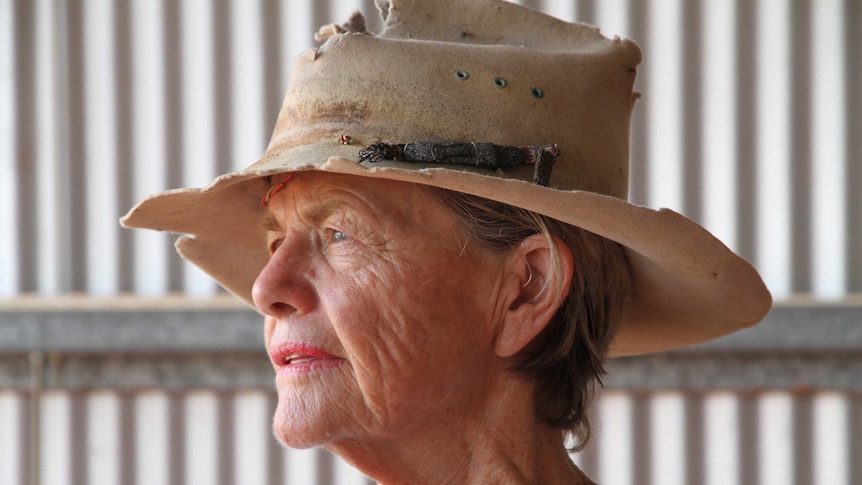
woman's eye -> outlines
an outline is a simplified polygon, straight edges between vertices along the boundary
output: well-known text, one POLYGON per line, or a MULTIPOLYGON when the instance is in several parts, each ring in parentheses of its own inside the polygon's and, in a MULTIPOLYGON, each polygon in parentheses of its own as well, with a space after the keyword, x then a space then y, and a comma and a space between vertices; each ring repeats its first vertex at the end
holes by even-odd
POLYGON ((345 233, 341 231, 332 229, 328 229, 327 232, 328 239, 332 242, 339 242, 349 240, 350 236, 345 233))

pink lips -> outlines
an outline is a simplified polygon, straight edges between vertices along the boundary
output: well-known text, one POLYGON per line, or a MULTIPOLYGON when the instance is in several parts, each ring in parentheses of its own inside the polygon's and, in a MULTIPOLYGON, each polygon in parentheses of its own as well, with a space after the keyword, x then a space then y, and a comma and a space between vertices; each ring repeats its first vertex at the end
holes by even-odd
POLYGON ((296 375, 329 368, 336 367, 342 363, 343 359, 311 345, 303 343, 288 342, 270 346, 270 357, 275 366, 278 375, 296 375))

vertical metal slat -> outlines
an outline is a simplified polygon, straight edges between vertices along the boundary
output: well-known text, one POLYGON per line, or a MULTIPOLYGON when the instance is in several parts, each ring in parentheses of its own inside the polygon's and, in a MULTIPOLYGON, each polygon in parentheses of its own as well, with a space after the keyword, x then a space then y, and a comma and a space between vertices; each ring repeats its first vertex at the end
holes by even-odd
MULTIPOLYGON (((862 293, 862 193, 859 189, 862 184, 862 123, 862 58, 858 50, 862 43, 862 2, 855 0, 844 0, 844 44, 845 80, 843 84, 847 90, 846 96, 845 131, 847 145, 845 155, 845 166, 846 174, 844 191, 845 195, 846 221, 847 226, 845 248, 847 265, 846 276, 846 290, 850 293, 862 293)), ((858 480, 862 484, 862 476, 858 480)))
MULTIPOLYGON (((166 189, 167 167, 166 132, 167 122, 165 100, 167 96, 165 82, 165 2, 161 0, 135 1, 123 6, 123 14, 118 21, 124 32, 123 49, 129 53, 129 59, 122 64, 122 83, 118 83, 118 91, 125 100, 122 108, 129 110, 129 130, 124 135, 128 140, 127 145, 119 144, 119 164, 123 166, 121 178, 128 177, 128 186, 121 187, 119 196, 122 213, 144 197, 166 189)), ((121 267, 122 274, 121 289, 145 296, 165 294, 168 288, 167 262, 169 253, 175 252, 165 244, 166 234, 161 232, 123 230, 122 234, 129 238, 128 245, 135 248, 121 267)))
POLYGON ((37 186, 36 173, 36 141, 35 94, 36 83, 35 76, 35 4, 31 2, 13 2, 13 14, 15 19, 14 38, 14 56, 13 73, 15 80, 15 114, 14 169, 17 176, 17 226, 15 230, 17 241, 18 291, 28 292, 37 291, 36 271, 38 256, 36 252, 38 238, 36 221, 38 200, 33 199, 33 189, 37 186))
MULTIPOLYGON (((52 391, 43 393, 40 400, 40 416, 42 425, 40 429, 40 434, 37 438, 40 446, 38 459, 39 467, 38 473, 42 483, 50 483, 54 485, 75 485, 85 483, 80 472, 82 465, 75 465, 75 459, 80 456, 72 456, 76 448, 74 438, 82 435, 74 433, 78 415, 72 410, 72 400, 68 393, 52 391)), ((79 446, 78 450, 84 450, 86 446, 79 446)))
POLYGON ((814 481, 813 470, 813 438, 812 427, 813 423, 812 402, 812 395, 805 393, 794 396, 792 402, 792 457, 793 485, 813 485, 814 481))
POLYGON ((84 39, 84 15, 83 0, 67 0, 65 14, 67 39, 66 43, 67 71, 62 77, 67 78, 66 96, 68 107, 63 124, 66 128, 65 133, 68 145, 67 158, 68 165, 69 219, 69 270, 71 274, 71 292, 85 292, 89 285, 87 239, 87 230, 89 222, 85 210, 89 185, 86 171, 87 165, 85 161, 85 140, 90 129, 85 114, 87 100, 84 65, 89 56, 84 39))
POLYGON ((862 483, 862 460, 858 459, 862 454, 862 395, 858 394, 853 394, 848 397, 848 423, 847 432, 848 440, 847 444, 848 450, 848 475, 850 484, 857 484, 862 483))
POLYGON ((685 485, 685 432, 684 428, 685 420, 684 411, 685 405, 682 393, 677 391, 656 392, 650 403, 650 408, 651 431, 650 435, 651 451, 651 470, 652 484, 671 485, 685 485))
POLYGON ((261 37, 263 66, 262 71, 263 86, 262 91, 263 104, 262 121, 264 140, 264 144, 268 141, 271 129, 275 124, 280 108, 283 95, 286 89, 286 83, 282 82, 281 75, 283 63, 289 63, 291 59, 283 59, 280 50, 280 24, 282 5, 276 0, 263 0, 261 37))
POLYGON ((704 431, 705 425, 705 401, 704 396, 698 393, 687 393, 684 397, 684 436, 683 447, 685 455, 681 463, 684 467, 684 484, 706 484, 706 472, 705 459, 707 442, 704 431))
MULTIPOLYGON (((842 28, 844 15, 842 0, 821 0, 811 3, 810 40, 810 74, 811 88, 810 97, 805 99, 810 108, 811 156, 811 251, 811 287, 814 296, 829 299, 841 298, 845 294, 846 266, 844 243, 846 239, 844 181, 846 177, 845 155, 848 136, 843 132, 847 108, 846 87, 842 85, 845 78, 842 28)), ((862 133, 862 129, 857 126, 857 133, 862 133)), ((858 53, 858 47, 852 50, 858 53)))
POLYGON ((755 3, 747 0, 737 0, 736 5, 736 93, 736 135, 735 157, 736 161, 736 194, 729 194, 736 202, 736 234, 735 249, 739 255, 751 261, 755 261, 756 255, 757 200, 757 190, 759 173, 757 169, 758 115, 755 96, 757 84, 756 80, 758 60, 757 45, 755 31, 757 23, 757 9, 755 3))
POLYGON ((793 484, 796 468, 793 463, 794 455, 794 445, 793 441, 794 405, 792 396, 785 392, 773 391, 761 395, 758 403, 759 433, 759 475, 754 482, 760 485, 784 485, 793 484))
MULTIPOLYGON (((168 188, 176 188, 184 185, 183 180, 184 165, 190 162, 183 159, 183 141, 186 137, 183 108, 184 104, 182 88, 185 47, 183 43, 183 31, 185 22, 182 16, 184 12, 180 1, 164 1, 162 10, 164 31, 163 53, 164 65, 163 71, 164 95, 161 106, 164 114, 164 124, 162 130, 165 141, 165 173, 164 186, 168 188)), ((180 293, 183 288, 183 265, 173 246, 172 238, 164 237, 161 242, 168 259, 164 260, 166 279, 164 286, 169 293, 180 293)))
MULTIPOLYGON (((130 0, 114 0, 112 43, 114 47, 113 54, 114 87, 116 108, 114 129, 116 144, 116 178, 112 180, 103 180, 101 190, 116 184, 113 204, 117 209, 117 215, 125 207, 131 207, 139 193, 136 187, 145 178, 135 171, 135 154, 140 146, 149 143, 140 136, 134 136, 140 132, 141 119, 137 116, 140 106, 135 104, 134 79, 139 76, 134 73, 137 54, 132 37, 138 23, 133 20, 134 9, 130 0)), ((141 238, 127 230, 119 230, 117 237, 117 290, 124 292, 136 291, 136 254, 141 251, 148 252, 145 246, 137 244, 141 238)), ((159 38, 148 40, 148 42, 159 42, 159 38)), ((91 153, 99 148, 90 146, 91 153)), ((103 274, 97 278, 105 278, 103 274)))
POLYGON ((594 23, 596 17, 594 0, 577 0, 576 5, 576 17, 579 22, 588 23, 594 23))
MULTIPOLYGON (((636 103, 631 123, 631 138, 629 178, 629 200, 633 203, 643 205, 647 203, 651 195, 649 190, 648 177, 651 166, 647 155, 650 149, 652 131, 647 119, 644 99, 636 103)), ((631 36, 640 46, 643 52, 649 53, 652 47, 649 38, 648 26, 650 22, 647 2, 636 0, 631 0, 629 4, 629 31, 631 36)), ((648 77, 643 74, 644 66, 640 66, 634 89, 641 93, 649 93, 651 89, 648 77)))
POLYGON ((0 483, 7 483, 11 485, 24 485, 23 473, 26 469, 26 461, 23 453, 28 447, 24 443, 27 432, 26 425, 29 421, 23 416, 24 412, 23 400, 17 393, 6 391, 0 391, 0 483))
POLYGON ((851 456, 848 445, 850 441, 848 434, 850 422, 850 400, 846 394, 831 392, 819 392, 813 396, 812 407, 812 420, 809 424, 812 441, 808 446, 811 454, 812 468, 810 475, 813 483, 818 484, 850 485, 854 482, 849 481, 851 456))
POLYGON ((168 441, 165 447, 169 461, 169 483, 176 485, 186 485, 187 467, 188 460, 186 443, 187 439, 187 415, 185 403, 185 396, 178 392, 172 392, 168 394, 168 441))
MULTIPOLYGON (((182 106, 182 178, 175 186, 204 186, 218 174, 219 164, 217 140, 221 133, 217 132, 218 101, 222 94, 217 88, 217 84, 225 73, 217 67, 216 58, 220 56, 215 42, 222 33, 216 31, 217 3, 207 0, 184 0, 180 3, 181 31, 180 45, 182 60, 180 79, 182 106)), ((182 261, 173 250, 169 252, 176 269, 171 275, 181 280, 177 282, 185 293, 194 296, 208 295, 214 293, 214 284, 203 272, 182 261)))
POLYGON ((117 452, 119 469, 118 474, 119 483, 132 485, 136 485, 136 479, 138 475, 137 448, 137 430, 135 424, 136 413, 135 412, 135 397, 133 393, 124 391, 119 393, 118 399, 117 426, 117 432, 118 448, 117 452))
POLYGON ((217 471, 217 485, 230 485, 235 477, 235 455, 234 444, 236 439, 234 421, 234 403, 231 393, 221 390, 215 393, 216 407, 214 429, 217 437, 216 444, 216 458, 215 467, 217 471))
POLYGON ((119 134, 117 124, 119 94, 116 89, 120 74, 114 69, 117 32, 114 11, 121 10, 120 5, 110 0, 84 0, 83 41, 87 54, 84 60, 84 89, 85 93, 84 118, 87 124, 84 142, 84 164, 88 188, 85 195, 84 213, 87 220, 85 250, 88 255, 86 269, 88 276, 87 293, 108 297, 118 292, 120 262, 117 196, 119 134))
POLYGON ((703 110, 702 95, 703 46, 702 31, 702 0, 689 0, 682 3, 683 17, 681 50, 682 64, 684 66, 682 86, 683 132, 682 136, 683 178, 685 183, 682 189, 683 212, 696 221, 703 221, 703 208, 702 125, 703 110))
POLYGON ((131 441, 129 453, 132 463, 129 467, 124 467, 124 475, 128 474, 132 476, 127 483, 132 483, 136 485, 156 485, 168 483, 178 483, 170 478, 170 463, 173 440, 171 435, 170 412, 170 401, 169 394, 163 391, 144 391, 131 394, 132 408, 127 411, 131 417, 128 421, 133 424, 134 437, 131 441))
POLYGON ((232 117, 230 131, 233 138, 230 170, 238 170, 246 167, 258 159, 263 152, 269 139, 269 135, 264 128, 264 94, 266 84, 264 80, 264 34, 262 14, 263 0, 235 0, 230 3, 228 14, 230 19, 231 43, 231 81, 230 100, 232 117))
POLYGON ((224 467, 220 460, 228 458, 221 451, 221 442, 227 439, 227 435, 222 435, 220 404, 216 392, 196 391, 187 393, 184 397, 184 443, 184 485, 221 485, 224 467))
POLYGON ((760 465, 762 457, 760 450, 760 443, 761 437, 760 432, 761 426, 757 398, 750 392, 739 396, 738 405, 738 420, 739 443, 738 454, 739 468, 738 485, 758 485, 760 481, 760 465))
POLYGON ((636 473, 641 473, 635 467, 637 455, 642 450, 635 452, 633 444, 635 439, 635 424, 632 420, 634 411, 632 410, 633 402, 638 396, 623 392, 604 392, 600 404, 600 411, 601 434, 599 454, 599 468, 593 479, 600 483, 613 483, 626 484, 631 483, 636 473))
POLYGON ((703 2, 703 31, 700 36, 703 44, 703 56, 707 61, 703 63, 703 77, 700 95, 704 106, 702 121, 703 147, 700 154, 703 158, 702 179, 697 181, 685 180, 683 184, 698 184, 703 202, 703 225, 733 250, 737 245, 739 238, 735 217, 739 206, 737 199, 739 170, 736 158, 738 142, 736 121, 738 114, 735 98, 737 94, 737 80, 740 67, 734 41, 737 36, 736 7, 735 2, 713 0, 703 2))
POLYGON ((811 0, 789 1, 791 30, 790 38, 791 66, 791 84, 789 104, 791 112, 791 215, 791 231, 793 263, 791 269, 791 291, 804 293, 812 291, 811 278, 812 273, 811 240, 811 189, 810 185, 811 161, 811 152, 810 129, 811 109, 809 103, 803 101, 810 99, 811 83, 811 35, 810 30, 811 0))
POLYGON ((57 60, 57 32, 55 19, 57 10, 55 3, 47 0, 35 0, 34 4, 35 12, 34 30, 35 40, 35 62, 36 80, 34 106, 30 107, 34 111, 36 120, 35 133, 35 179, 40 189, 38 201, 31 202, 36 217, 30 221, 37 233, 35 250, 39 255, 37 266, 31 269, 35 274, 37 292, 44 294, 56 294, 61 291, 62 247, 58 233, 62 228, 58 212, 65 201, 59 197, 65 194, 60 189, 64 170, 58 163, 59 140, 57 126, 58 113, 57 88, 58 65, 57 60))
POLYGON ((652 415, 653 409, 652 404, 653 394, 638 392, 632 396, 631 405, 631 432, 630 455, 632 459, 632 485, 652 485, 654 473, 653 463, 655 456, 653 452, 654 446, 653 438, 655 434, 653 430, 652 415))
POLYGON ((214 140, 215 148, 215 173, 220 174, 229 172, 232 167, 233 140, 232 123, 234 113, 232 107, 233 76, 231 76, 234 62, 230 42, 233 33, 231 28, 230 15, 230 0, 216 0, 213 4, 213 20, 212 37, 214 60, 214 66, 213 79, 215 88, 213 94, 212 105, 214 109, 215 136, 214 140))
POLYGON ((725 391, 712 391, 705 394, 701 401, 701 419, 702 430, 698 431, 702 439, 703 472, 702 476, 693 476, 692 470, 689 471, 687 483, 701 483, 705 485, 740 485, 740 465, 739 458, 741 438, 739 426, 741 422, 740 405, 739 395, 725 391))

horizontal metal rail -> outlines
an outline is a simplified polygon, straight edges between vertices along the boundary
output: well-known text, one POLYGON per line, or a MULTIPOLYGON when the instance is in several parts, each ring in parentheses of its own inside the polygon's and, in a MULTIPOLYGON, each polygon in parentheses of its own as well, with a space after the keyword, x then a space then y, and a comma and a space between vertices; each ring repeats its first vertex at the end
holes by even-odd
MULTIPOLYGON (((77 389, 116 387, 123 389, 152 388, 271 388, 273 375, 263 347, 262 318, 251 310, 218 300, 210 306, 200 302, 169 308, 178 302, 148 302, 137 307, 129 303, 87 303, 40 305, 35 302, 0 305, 0 388, 25 388, 31 380, 31 352, 44 354, 44 386, 77 389)), ((862 392, 862 306, 854 304, 805 304, 795 303, 778 304, 761 324, 710 343, 654 355, 611 359, 606 387, 614 389, 752 389, 833 389, 862 392)))

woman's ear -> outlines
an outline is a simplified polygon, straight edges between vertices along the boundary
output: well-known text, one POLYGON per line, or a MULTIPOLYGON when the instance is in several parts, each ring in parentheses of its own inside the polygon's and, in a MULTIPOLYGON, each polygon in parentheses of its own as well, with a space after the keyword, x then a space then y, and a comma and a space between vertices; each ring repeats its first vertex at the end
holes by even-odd
POLYGON ((507 277, 504 290, 508 307, 503 309, 502 327, 499 332, 495 345, 495 352, 502 357, 509 357, 518 353, 532 341, 548 324, 564 300, 570 288, 573 272, 573 257, 569 248, 558 238, 550 238, 541 234, 534 234, 512 249, 506 264, 507 277), (551 240, 556 247, 552 247, 551 240))

